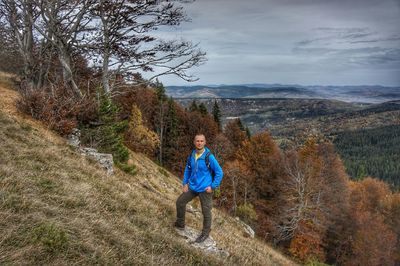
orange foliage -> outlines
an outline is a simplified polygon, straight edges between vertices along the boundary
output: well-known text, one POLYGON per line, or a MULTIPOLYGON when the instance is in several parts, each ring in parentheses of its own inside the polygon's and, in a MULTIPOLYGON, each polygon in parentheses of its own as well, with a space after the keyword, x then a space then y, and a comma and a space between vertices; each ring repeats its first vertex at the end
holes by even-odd
POLYGON ((313 260, 324 261, 325 259, 325 255, 324 251, 322 247, 322 233, 317 229, 318 227, 311 221, 302 221, 299 225, 299 229, 295 235, 290 243, 290 247, 289 250, 292 255, 293 256, 301 261, 313 260))
POLYGON ((267 131, 252 136, 249 140, 242 142, 241 147, 237 152, 236 156, 244 165, 249 170, 246 179, 248 183, 248 200, 255 206, 258 216, 258 221, 256 230, 259 235, 271 239, 277 227, 279 209, 281 193, 284 188, 279 185, 282 178, 283 170, 283 162, 280 150, 267 131))
POLYGON ((155 150, 159 144, 159 139, 156 133, 152 131, 148 128, 143 125, 142 115, 139 109, 136 105, 132 105, 132 113, 130 119, 129 125, 129 129, 126 137, 126 141, 129 146, 134 150, 142 152, 146 154, 150 155, 154 154, 155 150))
POLYGON ((397 241, 395 255, 395 259, 396 265, 400 265, 400 194, 398 193, 394 193, 381 201, 382 213, 385 218, 385 223, 388 224, 393 231, 397 236, 397 241))
POLYGON ((224 177, 222 181, 222 188, 221 193, 223 197, 223 202, 220 202, 227 208, 232 211, 233 215, 236 215, 237 208, 239 205, 247 203, 249 191, 251 180, 247 177, 251 176, 248 169, 241 161, 235 160, 226 163, 223 168, 224 170, 224 177))
POLYGON ((384 265, 395 265, 394 259, 394 255, 397 238, 389 226, 385 224, 381 215, 374 215, 367 212, 359 212, 356 218, 357 228, 352 245, 352 250, 354 255, 353 259, 348 261, 349 265, 369 265, 373 266, 384 265))
POLYGON ((34 118, 46 122, 48 127, 58 132, 62 135, 66 135, 70 133, 73 128, 77 127, 78 121, 88 121, 94 119, 97 115, 96 105, 93 100, 89 98, 77 99, 71 91, 66 89, 61 85, 58 87, 49 87, 38 90, 26 89, 21 92, 21 99, 17 102, 18 109, 32 116, 34 118))
POLYGON ((211 150, 218 160, 218 162, 222 165, 227 161, 228 161, 229 157, 235 150, 232 144, 223 133, 219 133, 215 138, 210 140, 207 145, 211 150))
POLYGON ((382 181, 370 178, 368 178, 362 181, 350 183, 351 193, 350 202, 351 200, 351 209, 353 225, 353 233, 351 245, 352 253, 346 258, 345 263, 349 265, 395 265, 396 255, 396 245, 398 240, 396 235, 389 223, 385 222, 385 203, 391 205, 390 199, 392 194, 387 185, 382 181))
POLYGON ((349 210, 348 202, 349 192, 347 184, 348 178, 344 170, 343 164, 334 151, 332 144, 326 143, 317 143, 315 139, 311 138, 306 141, 305 144, 296 151, 294 150, 286 153, 286 158, 285 167, 287 178, 282 181, 281 186, 285 187, 282 193, 284 203, 282 209, 281 218, 280 233, 278 237, 280 241, 290 240, 290 252, 299 259, 303 261, 314 258, 320 260, 326 257, 332 257, 332 254, 337 253, 336 248, 340 240, 338 236, 344 233, 342 224, 347 221, 349 210))
POLYGON ((247 138, 245 131, 241 128, 240 127, 240 123, 241 123, 239 119, 235 119, 227 123, 224 129, 224 133, 225 135, 233 145, 235 148, 239 148, 242 144, 242 142, 246 140, 247 138))

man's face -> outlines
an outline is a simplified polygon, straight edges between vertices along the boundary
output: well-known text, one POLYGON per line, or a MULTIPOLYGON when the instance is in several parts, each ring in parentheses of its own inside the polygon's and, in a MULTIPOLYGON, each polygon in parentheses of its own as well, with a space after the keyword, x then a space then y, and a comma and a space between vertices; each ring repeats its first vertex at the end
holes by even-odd
POLYGON ((206 144, 205 136, 203 135, 197 135, 194 140, 194 144, 197 150, 202 150, 206 144))

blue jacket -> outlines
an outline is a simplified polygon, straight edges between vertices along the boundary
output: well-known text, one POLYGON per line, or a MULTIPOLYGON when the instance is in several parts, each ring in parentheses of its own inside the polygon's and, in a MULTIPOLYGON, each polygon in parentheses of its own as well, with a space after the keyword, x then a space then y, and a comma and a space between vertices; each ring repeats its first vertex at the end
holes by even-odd
POLYGON ((189 184, 189 188, 193 191, 198 192, 204 192, 209 185, 213 190, 219 186, 221 182, 223 175, 222 169, 212 153, 209 157, 210 168, 215 172, 214 181, 213 183, 211 173, 206 164, 205 158, 207 153, 211 151, 205 146, 205 152, 195 161, 195 154, 196 150, 193 150, 190 156, 190 159, 188 163, 192 166, 189 168, 187 163, 185 170, 182 184, 184 185, 189 184))

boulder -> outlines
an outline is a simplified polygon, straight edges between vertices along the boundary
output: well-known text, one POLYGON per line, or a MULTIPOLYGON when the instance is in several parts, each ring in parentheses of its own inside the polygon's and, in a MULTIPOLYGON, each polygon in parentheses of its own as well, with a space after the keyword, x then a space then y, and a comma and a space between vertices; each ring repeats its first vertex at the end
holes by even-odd
POLYGON ((77 148, 80 146, 80 139, 81 133, 79 129, 75 128, 74 128, 71 133, 72 134, 69 134, 67 138, 68 144, 77 148))
POLYGON ((107 171, 107 175, 111 175, 114 173, 113 168, 113 158, 112 154, 99 153, 96 149, 92 148, 82 147, 80 147, 80 141, 81 133, 79 129, 75 128, 74 128, 71 133, 68 137, 67 140, 68 144, 78 149, 81 154, 92 158, 96 161, 107 171))
POLYGON ((96 161, 106 170, 108 175, 112 175, 114 173, 113 168, 113 157, 111 154, 99 153, 96 149, 92 148, 81 148, 79 149, 81 153, 81 154, 92 158, 96 161))

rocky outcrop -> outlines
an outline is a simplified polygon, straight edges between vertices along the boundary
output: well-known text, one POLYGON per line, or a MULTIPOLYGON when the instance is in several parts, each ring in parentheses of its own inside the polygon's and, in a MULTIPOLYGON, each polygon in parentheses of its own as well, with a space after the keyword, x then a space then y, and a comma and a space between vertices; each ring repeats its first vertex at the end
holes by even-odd
POLYGON ((175 229, 178 234, 179 235, 183 237, 186 241, 186 242, 195 248, 200 249, 205 252, 214 254, 224 258, 228 257, 230 255, 229 252, 217 247, 217 243, 210 235, 204 242, 200 243, 194 243, 195 239, 202 233, 190 227, 186 226, 184 230, 179 229, 175 229))
POLYGON ((75 128, 74 127, 71 134, 67 137, 68 144, 76 148, 82 155, 87 156, 93 159, 99 163, 107 172, 108 176, 114 174, 113 167, 113 157, 111 154, 99 153, 96 149, 92 148, 82 147, 80 145, 80 138, 81 134, 79 129, 75 128))
POLYGON ((252 238, 256 237, 255 236, 255 233, 253 229, 248 225, 242 221, 241 221, 239 217, 236 217, 235 219, 243 229, 246 235, 252 238))
POLYGON ((75 128, 74 128, 71 133, 68 137, 67 140, 68 144, 74 147, 79 148, 80 144, 80 139, 81 133, 79 129, 75 128))
POLYGON ((110 154, 99 153, 96 149, 92 148, 79 148, 79 152, 80 151, 82 155, 91 157, 92 158, 96 161, 106 170, 108 175, 110 175, 114 174, 113 167, 113 156, 110 154))

